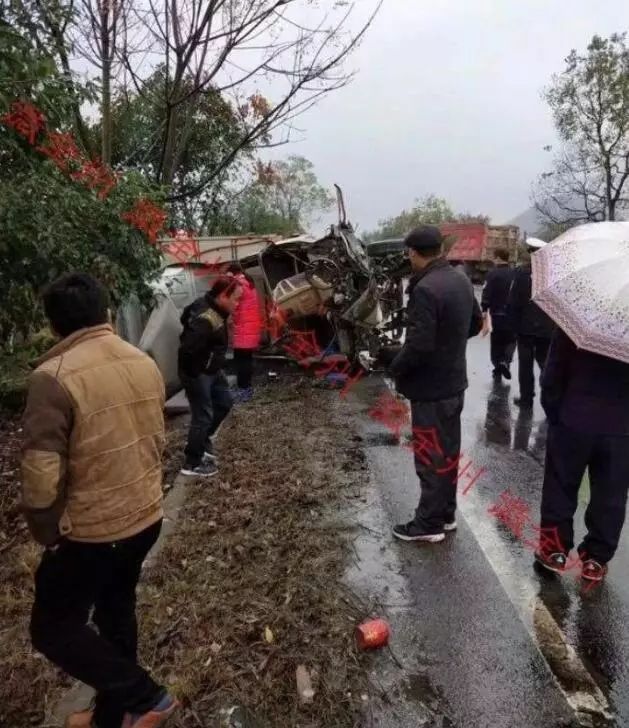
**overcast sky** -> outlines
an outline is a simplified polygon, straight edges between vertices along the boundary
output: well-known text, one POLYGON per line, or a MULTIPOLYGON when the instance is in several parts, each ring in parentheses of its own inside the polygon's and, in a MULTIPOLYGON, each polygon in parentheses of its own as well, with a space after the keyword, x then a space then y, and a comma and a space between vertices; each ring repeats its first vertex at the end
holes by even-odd
POLYGON ((351 86, 335 93, 298 121, 306 131, 304 140, 283 149, 283 153, 299 154, 311 159, 323 184, 340 183, 344 190, 350 219, 363 230, 374 227, 378 220, 411 205, 416 198, 432 193, 447 199, 456 210, 488 214, 496 224, 506 222, 528 208, 531 183, 550 161, 542 146, 555 141, 552 120, 540 93, 554 72, 563 70, 564 60, 572 48, 585 49, 593 33, 605 35, 629 30, 629 3, 625 0, 387 0, 366 40, 348 63, 360 72, 351 86))

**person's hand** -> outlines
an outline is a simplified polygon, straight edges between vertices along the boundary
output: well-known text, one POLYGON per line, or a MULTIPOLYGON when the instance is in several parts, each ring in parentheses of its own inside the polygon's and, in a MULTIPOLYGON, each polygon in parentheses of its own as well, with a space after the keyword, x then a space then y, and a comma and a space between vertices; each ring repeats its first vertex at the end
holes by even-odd
POLYGON ((482 328, 480 334, 482 337, 486 337, 491 331, 491 322, 490 317, 488 313, 483 313, 483 323, 482 328))
POLYGON ((55 541, 50 543, 45 544, 45 552, 56 553, 59 549, 64 540, 62 536, 58 534, 55 541))

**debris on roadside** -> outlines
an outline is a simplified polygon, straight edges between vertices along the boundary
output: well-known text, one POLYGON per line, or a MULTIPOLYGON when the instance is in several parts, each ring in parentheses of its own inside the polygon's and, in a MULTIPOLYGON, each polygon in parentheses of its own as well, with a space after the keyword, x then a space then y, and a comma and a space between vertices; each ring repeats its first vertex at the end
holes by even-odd
MULTIPOLYGON (((220 464, 218 475, 209 483, 190 483, 179 519, 155 564, 148 568, 140 587, 138 612, 142 628, 143 662, 182 699, 183 709, 178 728, 197 725, 212 728, 227 705, 236 707, 224 726, 301 726, 309 728, 353 728, 362 717, 368 679, 353 634, 353 626, 364 616, 340 584, 349 551, 348 530, 337 516, 343 498, 355 492, 364 477, 365 460, 345 421, 340 422, 335 394, 314 388, 312 380, 294 375, 282 377, 281 386, 260 383, 251 402, 233 411, 223 427, 215 445, 220 464), (255 718, 255 724, 239 718, 245 706, 255 718), (174 610, 169 618, 166 606, 174 610)), ((182 453, 171 453, 179 464, 182 453)))
POLYGON ((262 726, 250 712, 246 708, 236 705, 226 709, 221 709, 219 714, 220 716, 220 728, 262 728, 262 726))
MULTIPOLYGON (((312 379, 292 375, 257 389, 253 400, 232 413, 218 436, 219 474, 209 483, 189 484, 181 513, 158 558, 146 567, 138 592, 141 661, 182 698, 183 710, 173 727, 225 728, 259 728, 298 726, 305 728, 349 728, 355 726, 366 708, 361 698, 369 684, 353 636, 353 625, 361 619, 361 606, 350 601, 339 583, 345 567, 348 533, 337 520, 341 499, 356 492, 365 466, 362 452, 346 423, 337 422, 335 394, 315 389, 312 379)), ((33 575, 40 551, 30 540, 17 511, 17 465, 19 432, 16 420, 0 439, 5 503, 0 538, 7 547, 0 561, 0 615, 3 628, 0 698, 0 722, 18 728, 49 723, 45 712, 71 684, 69 679, 31 650, 28 634, 33 575)), ((187 428, 182 418, 169 421, 164 468, 165 488, 172 485, 179 471, 187 428)))
POLYGON ((272 644, 274 641, 274 635, 271 629, 267 626, 264 631, 264 637, 265 641, 269 644, 272 644))
POLYGON ((312 686, 310 675, 307 669, 304 665, 299 665, 296 670, 296 676, 297 692, 301 703, 305 705, 312 702, 315 694, 315 692, 312 686))
POLYGON ((357 627, 356 632, 356 639, 359 649, 363 650, 376 649, 386 646, 388 643, 390 635, 390 629, 388 623, 382 619, 372 619, 364 622, 357 627))

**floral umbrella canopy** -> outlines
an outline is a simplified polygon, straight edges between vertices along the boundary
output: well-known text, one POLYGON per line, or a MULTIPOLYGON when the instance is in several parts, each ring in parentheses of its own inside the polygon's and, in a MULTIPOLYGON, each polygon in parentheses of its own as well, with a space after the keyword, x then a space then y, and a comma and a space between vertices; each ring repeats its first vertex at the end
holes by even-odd
POLYGON ((579 348, 629 363, 629 222, 604 222, 584 224, 569 230, 532 255, 533 299, 566 333, 579 348))

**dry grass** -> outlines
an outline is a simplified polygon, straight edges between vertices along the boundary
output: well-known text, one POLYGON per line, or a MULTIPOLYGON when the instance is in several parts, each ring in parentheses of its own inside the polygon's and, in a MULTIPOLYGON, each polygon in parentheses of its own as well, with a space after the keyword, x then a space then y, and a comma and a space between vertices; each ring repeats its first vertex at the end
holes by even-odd
POLYGON ((185 707, 179 726, 216 726, 219 709, 244 703, 263 724, 285 728, 346 727, 359 725, 365 681, 352 638, 359 614, 346 590, 338 582, 345 566, 344 532, 330 520, 331 511, 363 467, 362 458, 332 414, 330 392, 313 391, 310 385, 298 382, 287 388, 265 390, 254 402, 236 411, 219 437, 220 475, 204 484, 192 485, 181 521, 156 566, 145 579, 141 604, 147 663, 182 697, 185 707), (295 688, 295 669, 303 663, 313 675, 316 697, 312 706, 300 707, 295 688), (270 644, 264 637, 267 626, 274 636, 270 644))
MULTIPOLYGON (((138 598, 144 662, 166 683, 170 684, 185 703, 178 726, 216 726, 220 709, 242 703, 254 712, 261 724, 281 728, 339 728, 359 725, 365 680, 353 641, 353 629, 361 615, 351 595, 339 583, 346 553, 344 529, 331 515, 345 492, 351 490, 364 464, 345 428, 335 418, 331 404, 334 393, 315 390, 303 380, 286 381, 259 393, 253 402, 235 411, 219 437, 220 475, 204 484, 191 484, 181 519, 154 565, 145 573, 138 598), (302 663, 311 672, 316 694, 313 705, 300 707, 295 688, 295 668, 302 663), (272 630, 272 642, 265 640, 265 628, 272 630)), ((29 539, 17 510, 19 435, 15 421, 4 422, 0 428, 0 727, 17 728, 42 724, 46 711, 69 685, 67 679, 44 659, 32 653, 28 636, 28 621, 33 595, 33 577, 40 551, 29 539)), ((164 483, 171 486, 179 467, 185 432, 180 421, 169 432, 164 483)))
POLYGON ((47 706, 67 684, 59 671, 31 650, 28 625, 33 597, 33 576, 39 560, 40 549, 32 542, 18 509, 19 485, 19 459, 21 436, 17 419, 5 418, 0 424, 0 726, 10 728, 37 725, 42 721, 47 706))

